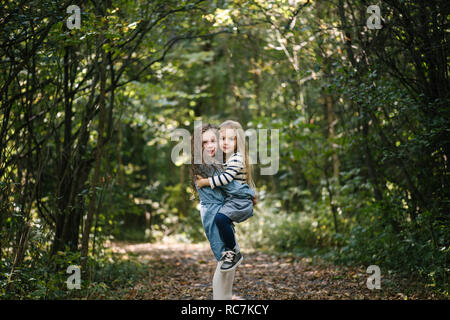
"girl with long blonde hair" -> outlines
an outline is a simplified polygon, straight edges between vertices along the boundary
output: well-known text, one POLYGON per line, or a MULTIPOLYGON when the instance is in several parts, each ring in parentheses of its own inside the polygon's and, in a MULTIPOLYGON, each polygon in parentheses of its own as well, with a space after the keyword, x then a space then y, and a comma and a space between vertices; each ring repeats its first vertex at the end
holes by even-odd
MULTIPOLYGON (((228 213, 235 214, 234 211, 238 210, 240 215, 244 217, 252 215, 253 209, 251 206, 245 206, 234 209, 232 204, 239 204, 235 199, 247 199, 250 201, 255 195, 247 184, 241 184, 235 181, 223 186, 215 188, 199 188, 196 182, 197 175, 211 176, 223 173, 222 163, 215 158, 221 153, 218 146, 218 129, 210 124, 207 124, 194 129, 194 135, 191 140, 191 174, 194 190, 197 191, 200 201, 200 213, 205 233, 208 239, 213 253, 218 262, 217 266, 213 279, 213 300, 225 300, 232 299, 232 290, 235 272, 235 268, 227 270, 231 272, 222 272, 221 267, 226 262, 226 246, 219 233, 218 227, 215 220, 217 213, 226 205, 228 213), (195 158, 201 160, 196 162, 195 158)), ((235 250, 240 251, 239 246, 236 241, 235 250)))
MULTIPOLYGON (((228 120, 219 125, 219 146, 224 156, 225 163, 223 164, 225 171, 207 178, 197 175, 196 182, 199 188, 208 187, 212 189, 218 187, 222 188, 234 181, 238 182, 243 185, 254 186, 251 176, 251 167, 248 158, 248 154, 244 132, 242 127, 238 121, 228 120)), ((215 217, 215 223, 219 230, 220 235, 226 247, 226 249, 221 269, 222 273, 234 270, 243 260, 241 252, 237 249, 234 235, 233 222, 242 222, 253 216, 253 205, 254 199, 249 199, 246 193, 241 194, 237 193, 231 194, 227 193, 227 197, 223 206, 218 212, 215 217)))

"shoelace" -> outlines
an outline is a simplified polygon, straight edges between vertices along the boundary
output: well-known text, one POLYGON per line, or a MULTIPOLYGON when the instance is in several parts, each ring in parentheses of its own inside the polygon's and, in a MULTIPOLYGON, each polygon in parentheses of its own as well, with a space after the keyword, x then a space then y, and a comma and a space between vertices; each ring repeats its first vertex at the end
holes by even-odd
POLYGON ((235 255, 235 252, 233 251, 226 251, 224 255, 224 262, 232 263, 235 255))

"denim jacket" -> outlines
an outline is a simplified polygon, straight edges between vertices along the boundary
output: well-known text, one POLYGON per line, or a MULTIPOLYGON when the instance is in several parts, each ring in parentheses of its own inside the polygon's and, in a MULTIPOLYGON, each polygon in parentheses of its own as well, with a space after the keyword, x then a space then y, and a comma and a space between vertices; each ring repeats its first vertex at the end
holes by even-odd
MULTIPOLYGON (((254 197, 254 192, 248 185, 233 181, 226 185, 212 189, 209 187, 199 188, 196 186, 199 195, 201 207, 200 212, 205 233, 210 243, 210 246, 217 261, 221 260, 222 254, 225 250, 225 245, 220 236, 218 228, 215 222, 215 216, 224 206, 225 202, 228 201, 227 194, 238 199, 250 199, 254 197)), ((246 215, 250 214, 250 212, 247 208, 246 215)), ((251 207, 251 215, 253 215, 253 210, 251 207)))

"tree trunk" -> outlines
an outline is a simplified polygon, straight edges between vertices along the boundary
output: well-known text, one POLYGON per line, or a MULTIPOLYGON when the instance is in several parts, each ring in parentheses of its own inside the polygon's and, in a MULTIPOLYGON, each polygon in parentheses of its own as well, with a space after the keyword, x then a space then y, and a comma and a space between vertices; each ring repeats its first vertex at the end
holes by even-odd
POLYGON ((95 161, 94 174, 91 187, 92 192, 92 196, 90 200, 86 219, 82 236, 81 248, 82 266, 85 271, 86 265, 89 246, 89 239, 94 213, 96 208, 97 192, 97 188, 100 184, 100 174, 102 157, 105 121, 106 116, 105 107, 106 85, 106 64, 107 62, 105 53, 102 47, 104 39, 103 34, 99 39, 99 48, 101 61, 98 65, 100 76, 99 110, 98 140, 96 151, 96 157, 95 161))

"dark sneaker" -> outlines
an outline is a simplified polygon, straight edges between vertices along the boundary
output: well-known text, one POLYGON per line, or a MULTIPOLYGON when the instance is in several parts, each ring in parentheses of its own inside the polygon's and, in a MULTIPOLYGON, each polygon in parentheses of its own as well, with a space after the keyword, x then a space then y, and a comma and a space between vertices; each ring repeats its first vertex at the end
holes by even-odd
POLYGON ((220 268, 222 272, 226 272, 234 270, 238 265, 242 262, 243 258, 242 254, 239 252, 236 253, 234 250, 228 250, 227 252, 226 250, 222 258, 223 262, 220 268))

